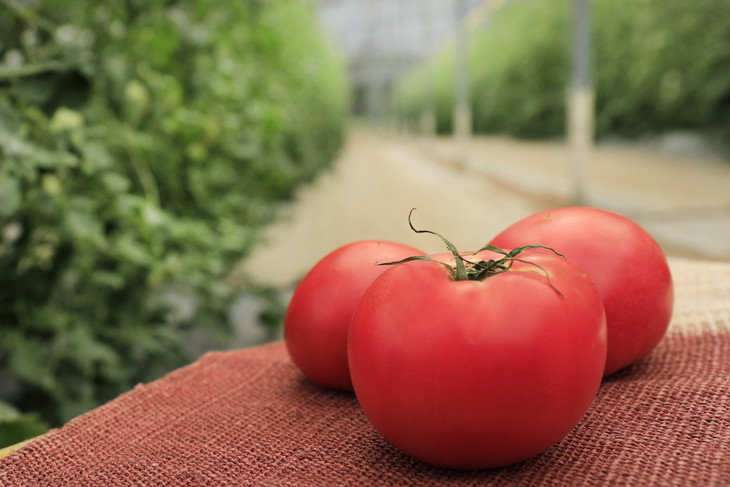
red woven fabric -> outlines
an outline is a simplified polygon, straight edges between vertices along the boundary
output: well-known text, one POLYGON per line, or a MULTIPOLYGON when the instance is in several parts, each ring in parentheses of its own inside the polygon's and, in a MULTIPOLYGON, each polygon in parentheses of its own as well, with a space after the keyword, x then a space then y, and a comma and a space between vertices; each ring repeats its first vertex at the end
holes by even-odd
POLYGON ((679 300, 671 332, 648 359, 605 380, 591 409, 571 434, 547 452, 517 465, 490 471, 456 471, 429 467, 398 452, 374 431, 361 412, 353 395, 325 390, 305 380, 290 362, 282 342, 241 351, 212 353, 158 381, 138 387, 107 404, 76 419, 0 461, 0 486, 58 486, 349 485, 569 485, 627 485, 730 486, 730 266, 702 265, 682 261, 673 265, 679 300))

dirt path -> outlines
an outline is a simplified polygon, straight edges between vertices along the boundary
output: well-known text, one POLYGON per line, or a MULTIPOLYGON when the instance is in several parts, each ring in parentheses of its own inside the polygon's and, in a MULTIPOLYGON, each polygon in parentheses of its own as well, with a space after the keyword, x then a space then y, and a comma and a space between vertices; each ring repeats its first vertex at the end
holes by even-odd
POLYGON ((332 170, 301 191, 293 204, 284 209, 279 221, 264 231, 267 243, 258 248, 245 263, 244 269, 257 280, 278 286, 290 285, 303 275, 317 260, 340 245, 360 239, 383 239, 408 243, 430 253, 446 250, 436 237, 414 234, 408 227, 407 216, 411 208, 417 208, 412 219, 417 227, 439 231, 460 248, 467 250, 482 245, 496 232, 516 219, 538 209, 533 203, 484 177, 457 170, 433 155, 427 156, 416 142, 391 137, 357 133, 350 136, 341 157, 332 170), (276 263, 283 256, 287 262, 276 263))
MULTIPOLYGON (((292 286, 317 260, 338 246, 358 239, 384 239, 406 242, 429 252, 443 251, 443 247, 435 237, 415 234, 408 229, 407 213, 415 207, 414 222, 417 227, 440 231, 464 250, 476 248, 512 222, 538 210, 570 204, 570 158, 565 146, 558 143, 527 143, 498 138, 478 138, 461 154, 451 139, 418 139, 370 133, 356 132, 351 134, 337 164, 311 185, 302 189, 294 202, 284 209, 279 220, 264 231, 265 241, 243 265, 243 269, 260 282, 280 287, 292 286)), ((670 255, 730 261, 730 163, 713 159, 693 160, 671 157, 643 149, 601 147, 592 155, 587 173, 588 203, 621 212, 633 218, 650 231, 670 255)))

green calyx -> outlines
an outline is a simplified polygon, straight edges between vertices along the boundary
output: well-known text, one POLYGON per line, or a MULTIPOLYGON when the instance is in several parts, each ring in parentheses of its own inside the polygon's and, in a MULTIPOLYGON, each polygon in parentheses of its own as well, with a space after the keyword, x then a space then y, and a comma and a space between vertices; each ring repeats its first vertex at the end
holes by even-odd
POLYGON ((410 228, 416 233, 425 233, 434 235, 440 238, 454 257, 456 263, 452 265, 437 260, 428 256, 413 256, 394 262, 382 263, 378 265, 396 265, 412 261, 433 261, 445 267, 450 273, 452 280, 457 281, 471 280, 480 281, 497 274, 508 271, 514 262, 520 262, 532 265, 541 270, 551 287, 562 296, 561 292, 552 284, 548 272, 539 264, 521 259, 517 257, 526 250, 539 248, 548 250, 565 259, 564 255, 549 247, 538 245, 525 245, 508 251, 488 244, 476 251, 466 254, 466 256, 476 255, 481 252, 487 250, 500 254, 501 258, 495 259, 474 261, 466 259, 452 243, 442 235, 430 230, 420 230, 415 228, 412 222, 412 214, 415 208, 409 212, 408 220, 410 228))

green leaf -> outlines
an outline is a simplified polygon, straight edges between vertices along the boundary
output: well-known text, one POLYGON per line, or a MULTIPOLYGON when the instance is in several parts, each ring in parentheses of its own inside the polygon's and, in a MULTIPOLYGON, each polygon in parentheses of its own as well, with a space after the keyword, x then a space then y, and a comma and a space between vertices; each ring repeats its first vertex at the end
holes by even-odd
POLYGON ((101 223, 98 218, 93 212, 94 207, 93 203, 84 198, 72 198, 69 204, 69 208, 64 217, 64 221, 65 227, 69 234, 69 238, 77 242, 78 244, 83 243, 96 248, 101 248, 106 244, 101 223))
POLYGON ((49 169, 68 168, 76 166, 78 162, 77 157, 70 153, 58 151, 47 150, 7 132, 0 130, 0 147, 7 158, 16 158, 27 164, 44 169, 49 169))
POLYGON ((120 366, 120 358, 112 348, 98 340, 94 335, 92 331, 84 327, 76 327, 68 332, 66 339, 66 348, 64 353, 66 357, 88 377, 93 378, 97 366, 116 367, 120 366))
POLYGON ((19 181, 8 176, 0 172, 0 219, 9 217, 17 212, 21 204, 21 194, 19 181))
POLYGON ((0 401, 0 448, 16 444, 26 440, 40 435, 46 432, 48 428, 35 414, 27 414, 21 413, 10 404, 0 401))
POLYGON ((52 392, 58 386, 55 381, 51 372, 48 367, 48 348, 45 342, 38 338, 22 335, 18 332, 11 335, 9 341, 12 345, 8 351, 9 355, 9 362, 10 368, 18 378, 52 392))
POLYGON ((21 125, 21 121, 18 113, 0 96, 0 130, 12 135, 16 135, 19 133, 21 125))
POLYGON ((17 419, 20 415, 19 411, 14 407, 6 402, 0 401, 0 423, 12 420, 17 419))

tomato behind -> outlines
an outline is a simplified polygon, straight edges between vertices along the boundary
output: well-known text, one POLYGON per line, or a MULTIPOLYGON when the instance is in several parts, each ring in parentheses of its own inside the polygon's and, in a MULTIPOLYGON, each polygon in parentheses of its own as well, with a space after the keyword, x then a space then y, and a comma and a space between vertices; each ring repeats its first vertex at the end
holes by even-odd
POLYGON ((640 226, 628 218, 614 212, 588 207, 566 207, 537 213, 517 222, 495 237, 490 243, 495 246, 508 248, 528 244, 539 244, 551 247, 565 255, 587 273, 595 283, 603 299, 607 317, 608 348, 605 375, 609 375, 646 357, 656 346, 665 334, 672 316, 674 296, 672 279, 666 257, 657 242, 640 226))
POLYGON ((295 289, 285 317, 284 328, 285 343, 291 359, 307 378, 325 387, 352 390, 347 358, 346 340, 351 317, 356 305, 365 289, 388 268, 376 264, 391 262, 422 253, 419 249, 400 243, 374 240, 366 240, 349 243, 333 251, 316 263, 295 289))

